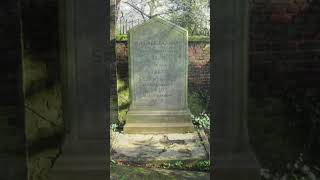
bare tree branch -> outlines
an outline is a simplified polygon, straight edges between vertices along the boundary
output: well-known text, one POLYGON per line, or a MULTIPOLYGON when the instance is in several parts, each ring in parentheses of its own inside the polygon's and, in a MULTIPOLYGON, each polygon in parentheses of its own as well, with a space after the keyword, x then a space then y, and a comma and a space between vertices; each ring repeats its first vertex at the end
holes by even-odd
POLYGON ((162 15, 168 15, 174 13, 170 11, 164 11, 166 12, 157 13, 151 16, 154 17, 162 15))
POLYGON ((151 18, 152 17, 147 14, 142 10, 135 5, 128 2, 123 2, 125 3, 132 7, 133 9, 139 12, 142 16, 145 21, 145 17, 151 18))

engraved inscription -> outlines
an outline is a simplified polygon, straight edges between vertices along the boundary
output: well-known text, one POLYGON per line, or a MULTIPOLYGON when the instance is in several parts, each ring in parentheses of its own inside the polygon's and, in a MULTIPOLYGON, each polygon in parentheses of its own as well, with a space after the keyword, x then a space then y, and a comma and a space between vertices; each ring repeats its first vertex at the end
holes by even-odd
MULTIPOLYGON (((148 35, 148 33, 134 34, 130 34, 131 38, 130 45, 130 55, 131 71, 133 72, 131 75, 132 97, 133 103, 137 106, 143 106, 163 108, 180 108, 184 105, 186 86, 186 56, 184 36, 185 35, 175 31, 163 25, 161 28, 157 28, 162 32, 166 32, 167 36, 163 38, 162 33, 148 35)), ((151 31, 152 28, 156 28, 157 25, 144 28, 144 31, 151 31)))

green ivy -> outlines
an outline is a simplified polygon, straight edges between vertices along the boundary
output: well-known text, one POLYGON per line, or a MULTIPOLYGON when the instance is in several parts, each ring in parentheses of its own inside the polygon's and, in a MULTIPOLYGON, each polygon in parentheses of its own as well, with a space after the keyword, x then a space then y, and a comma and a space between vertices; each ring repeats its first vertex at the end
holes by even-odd
POLYGON ((268 169, 262 169, 261 171, 261 175, 264 180, 315 180, 319 179, 319 168, 315 166, 312 166, 304 162, 303 155, 301 153, 297 160, 293 161, 295 162, 290 162, 286 164, 286 168, 284 170, 278 171, 272 171, 268 169))
POLYGON ((128 41, 128 36, 126 34, 122 34, 120 35, 116 35, 116 41, 128 41))
POLYGON ((160 165, 160 168, 169 169, 189 170, 204 171, 209 171, 210 169, 210 160, 200 160, 193 164, 186 164, 186 163, 181 161, 165 162, 160 165))
POLYGON ((191 115, 192 120, 193 124, 197 126, 199 128, 204 129, 208 129, 209 131, 210 127, 210 120, 209 116, 205 113, 204 112, 202 113, 198 116, 191 115))

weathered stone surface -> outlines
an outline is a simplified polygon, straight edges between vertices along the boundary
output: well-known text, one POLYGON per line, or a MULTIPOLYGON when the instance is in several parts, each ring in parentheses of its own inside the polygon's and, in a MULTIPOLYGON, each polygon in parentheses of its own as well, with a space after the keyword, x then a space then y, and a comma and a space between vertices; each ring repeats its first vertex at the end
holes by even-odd
POLYGON ((208 158, 208 155, 198 134, 197 133, 175 134, 163 134, 151 135, 129 134, 115 133, 114 131, 111 137, 112 143, 112 158, 118 161, 123 161, 134 162, 141 161, 139 162, 156 161, 185 160, 204 160, 208 158))
MULTIPOLYGON (((188 71, 188 93, 200 90, 208 90, 210 87, 210 63, 213 63, 210 59, 210 42, 196 41, 192 41, 191 42, 189 38, 188 47, 189 66, 188 71)), ((128 45, 127 41, 117 41, 116 46, 117 68, 118 79, 119 78, 123 80, 128 80, 128 45)))
POLYGON ((187 45, 187 32, 183 29, 163 20, 157 18, 149 21, 142 25, 137 27, 130 32, 130 57, 131 77, 130 81, 132 89, 132 108, 137 108, 145 106, 154 109, 163 109, 165 110, 173 108, 180 109, 186 105, 186 85, 187 57, 186 49, 187 45))
POLYGON ((187 103, 187 77, 188 63, 187 40, 188 34, 186 30, 178 26, 160 18, 153 18, 148 21, 130 30, 129 39, 129 71, 131 103, 129 111, 127 115, 126 124, 124 128, 124 133, 139 133, 134 129, 138 129, 142 133, 149 133, 147 125, 143 125, 143 128, 139 128, 143 123, 159 123, 152 125, 153 133, 159 133, 174 132, 174 128, 179 132, 189 132, 193 131, 187 103), (165 128, 162 123, 167 123, 165 128))

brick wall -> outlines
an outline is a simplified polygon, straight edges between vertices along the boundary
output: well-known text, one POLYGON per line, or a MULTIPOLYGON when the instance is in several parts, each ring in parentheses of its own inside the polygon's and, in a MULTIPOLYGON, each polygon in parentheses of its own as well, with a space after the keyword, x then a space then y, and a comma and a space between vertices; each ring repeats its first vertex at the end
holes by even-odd
POLYGON ((313 0, 309 1, 305 0, 252 0, 250 12, 250 70, 249 93, 250 97, 249 110, 249 127, 251 140, 263 165, 273 167, 280 168, 281 164, 280 160, 285 161, 292 161, 299 156, 300 151, 304 153, 305 157, 309 155, 309 160, 313 161, 317 157, 312 152, 320 147, 307 148, 307 143, 310 139, 311 123, 306 114, 311 109, 306 105, 300 104, 301 112, 305 117, 297 115, 295 106, 299 105, 299 98, 303 101, 309 98, 319 102, 320 80, 320 1, 313 0), (288 101, 288 96, 291 96, 292 100, 288 101))
MULTIPOLYGON (((189 91, 194 91, 198 90, 209 89, 210 83, 210 44, 206 42, 189 42, 189 50, 188 48, 189 56, 189 60, 188 79, 189 91)), ((117 42, 116 47, 117 65, 117 69, 118 77, 122 79, 127 80, 128 76, 128 53, 127 42, 117 42)))
POLYGON ((292 0, 272 1, 256 0, 251 4, 250 43, 250 75, 251 85, 256 87, 251 89, 253 92, 271 95, 278 95, 282 93, 283 88, 288 88, 292 86, 295 88, 320 88, 318 81, 320 80, 320 65, 319 61, 320 53, 320 6, 318 1, 314 1, 300 0, 292 0))
POLYGON ((206 43, 198 42, 192 42, 194 43, 189 43, 189 70, 188 74, 189 84, 189 90, 200 90, 209 89, 210 87, 210 44, 206 43))

